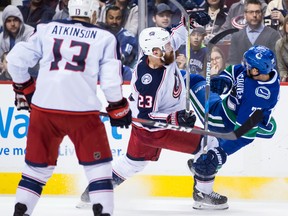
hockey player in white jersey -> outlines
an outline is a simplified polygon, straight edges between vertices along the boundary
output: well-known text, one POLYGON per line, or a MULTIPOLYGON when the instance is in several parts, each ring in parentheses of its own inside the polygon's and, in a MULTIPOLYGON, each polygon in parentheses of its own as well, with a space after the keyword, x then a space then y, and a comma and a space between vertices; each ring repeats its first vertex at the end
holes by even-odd
MULTIPOLYGON (((171 35, 165 29, 158 27, 145 28, 139 35, 139 42, 144 54, 140 59, 133 74, 131 82, 131 93, 129 100, 133 117, 157 121, 161 121, 183 126, 193 127, 196 119, 192 110, 187 117, 185 114, 186 94, 183 79, 175 61, 175 51, 184 43, 187 36, 187 32, 182 23, 173 29, 171 35)), ((126 155, 122 156, 113 162, 113 182, 115 187, 135 174, 143 170, 150 161, 158 161, 162 149, 166 149, 191 154, 195 154, 200 150, 201 135, 170 130, 148 127, 139 123, 133 122, 130 138, 126 155)), ((78 207, 85 207, 84 203, 89 202, 88 192, 84 192, 81 197, 82 202, 78 207)), ((220 200, 224 203, 228 200, 220 200)), ((218 195, 214 191, 213 194, 218 195)))
MULTIPOLYGON (((72 20, 55 21, 45 24, 38 24, 37 30, 27 42, 21 42, 16 44, 7 57, 9 71, 13 80, 13 87, 16 94, 16 98, 20 96, 25 99, 31 109, 27 140, 27 145, 25 159, 25 166, 17 189, 14 216, 31 216, 34 209, 41 195, 44 186, 52 174, 57 162, 59 145, 66 135, 70 138, 75 147, 76 154, 79 162, 83 167, 87 177, 94 216, 112 216, 114 207, 113 201, 112 168, 111 163, 112 157, 104 125, 98 116, 101 108, 101 102, 97 96, 97 83, 99 78, 101 88, 109 104, 106 109, 110 117, 110 122, 112 126, 128 127, 131 122, 131 111, 127 101, 122 94, 122 86, 121 63, 117 58, 117 43, 115 37, 109 32, 90 24, 90 7, 93 0, 70 0, 68 6, 72 20), (40 59, 40 69, 36 84, 27 71, 29 67, 33 67, 40 59)), ((21 103, 19 107, 25 108, 25 103, 21 103)))

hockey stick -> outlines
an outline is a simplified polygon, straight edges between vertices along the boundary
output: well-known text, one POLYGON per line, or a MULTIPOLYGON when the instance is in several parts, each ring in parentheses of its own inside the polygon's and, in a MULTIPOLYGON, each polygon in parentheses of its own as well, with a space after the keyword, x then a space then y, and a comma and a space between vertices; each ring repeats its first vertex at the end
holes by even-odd
MULTIPOLYGON (((212 136, 223 139, 230 140, 235 140, 239 138, 250 130, 255 126, 263 119, 263 115, 261 110, 256 110, 249 118, 248 120, 237 129, 228 133, 222 133, 204 130, 203 129, 187 127, 174 125, 162 122, 159 122, 145 119, 137 118, 132 118, 132 121, 140 123, 144 125, 160 128, 178 131, 190 133, 203 135, 206 136, 212 136)), ((108 113, 100 112, 100 115, 103 116, 109 117, 108 113)))
POLYGON ((182 5, 176 0, 168 0, 172 3, 181 11, 182 15, 186 21, 186 23, 185 21, 187 33, 186 48, 186 114, 188 117, 190 110, 190 102, 189 98, 190 82, 190 66, 189 68, 190 60, 190 33, 189 35, 190 29, 190 17, 188 13, 182 5))
MULTIPOLYGON (((209 41, 208 45, 208 49, 206 61, 206 78, 205 95, 204 122, 204 130, 207 131, 208 129, 209 108, 210 86, 210 81, 211 61, 211 54, 213 46, 215 45, 222 39, 228 35, 236 32, 240 30, 238 29, 232 28, 234 29, 228 29, 224 31, 223 31, 216 35, 209 41)), ((207 144, 208 139, 207 135, 204 135, 203 151, 204 151, 205 147, 207 144)))

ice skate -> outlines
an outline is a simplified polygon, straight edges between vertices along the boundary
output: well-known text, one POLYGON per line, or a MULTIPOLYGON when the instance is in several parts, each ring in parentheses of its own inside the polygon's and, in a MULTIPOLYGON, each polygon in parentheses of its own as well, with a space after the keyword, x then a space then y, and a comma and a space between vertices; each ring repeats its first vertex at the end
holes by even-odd
POLYGON ((193 167, 194 159, 190 159, 187 161, 187 165, 190 171, 194 174, 194 173, 193 167))
POLYGON ((212 191, 210 194, 206 194, 199 191, 194 187, 193 196, 194 202, 193 207, 194 209, 215 210, 224 210, 229 208, 227 201, 228 200, 226 196, 223 196, 217 193, 212 191))
POLYGON ((88 185, 85 190, 81 195, 81 200, 76 206, 76 208, 83 209, 91 208, 92 206, 89 195, 89 190, 88 185))
POLYGON ((14 212, 13 216, 30 216, 27 214, 24 213, 27 211, 27 206, 24 204, 20 203, 16 203, 14 210, 14 212))
POLYGON ((101 204, 94 204, 92 208, 93 210, 94 216, 110 216, 110 214, 106 213, 102 213, 103 207, 101 204))

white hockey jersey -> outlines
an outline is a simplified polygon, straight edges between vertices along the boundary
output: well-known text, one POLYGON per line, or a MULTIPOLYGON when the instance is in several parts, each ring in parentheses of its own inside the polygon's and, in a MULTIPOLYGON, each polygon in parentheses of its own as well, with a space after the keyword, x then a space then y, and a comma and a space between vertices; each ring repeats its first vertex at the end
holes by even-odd
MULTIPOLYGON (((132 76, 131 87, 132 92, 129 98, 130 106, 133 117, 159 121, 166 121, 166 117, 173 112, 185 109, 186 97, 184 80, 177 65, 176 61, 168 65, 155 69, 150 68, 148 65, 148 56, 144 55, 140 59, 132 76)), ((171 44, 174 50, 176 50, 184 43, 187 36, 187 32, 183 25, 181 25, 172 30, 171 39, 171 44)), ((134 122, 135 125, 152 131, 162 129, 153 128, 142 125, 139 123, 134 122)))
POLYGON ((33 67, 39 60, 40 66, 39 73, 37 78, 36 89, 32 99, 32 104, 37 107, 52 110, 79 112, 93 112, 101 109, 101 102, 97 96, 97 83, 99 77, 100 85, 108 102, 115 102, 122 99, 122 84, 121 63, 117 58, 117 43, 115 37, 110 33, 91 24, 73 20, 64 20, 62 21, 55 21, 45 24, 38 24, 36 31, 27 42, 21 42, 16 44, 7 57, 8 63, 8 70, 12 77, 14 83, 22 83, 26 81, 31 77, 28 73, 28 67, 33 67))

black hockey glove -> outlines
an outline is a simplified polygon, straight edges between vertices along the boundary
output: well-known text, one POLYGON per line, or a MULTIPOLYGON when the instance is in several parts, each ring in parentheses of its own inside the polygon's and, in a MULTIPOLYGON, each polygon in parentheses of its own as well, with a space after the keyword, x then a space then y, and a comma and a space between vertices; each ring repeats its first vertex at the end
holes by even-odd
POLYGON ((23 83, 13 83, 13 89, 15 93, 15 101, 14 103, 18 111, 19 110, 26 110, 30 111, 31 100, 35 90, 35 82, 33 78, 31 77, 29 80, 23 83))
POLYGON ((201 176, 214 176, 221 167, 226 162, 227 156, 226 152, 220 147, 210 149, 206 154, 199 155, 201 156, 193 163, 193 168, 196 174, 200 175, 201 176))
POLYGON ((228 79, 228 78, 217 76, 216 76, 211 79, 210 86, 211 91, 216 93, 219 94, 219 95, 228 93, 232 86, 231 80, 228 79))
POLYGON ((132 113, 129 107, 129 106, 128 102, 126 98, 123 98, 121 101, 113 103, 109 102, 109 104, 105 111, 107 111, 110 118, 110 122, 111 126, 119 127, 124 128, 122 127, 128 128, 132 121, 132 117, 131 115, 132 113))
POLYGON ((195 122, 196 120, 196 116, 193 111, 189 111, 189 112, 190 113, 186 114, 186 110, 182 110, 180 111, 174 112, 168 115, 166 121, 167 123, 179 126, 190 127, 194 127, 195 122))
MULTIPOLYGON (((198 25, 204 26, 208 24, 211 20, 210 16, 204 11, 201 8, 200 10, 194 11, 187 11, 189 15, 190 29, 196 28, 198 26, 194 24, 196 23, 194 22, 198 23, 198 25)), ((186 20, 184 16, 183 17, 182 15, 181 20, 184 26, 185 24, 186 26, 186 20)))
POLYGON ((195 26, 193 25, 193 21, 197 22, 199 25, 204 26, 208 24, 211 20, 210 16, 206 12, 202 10, 197 10, 199 11, 190 11, 188 12, 189 14, 191 26, 195 26))

